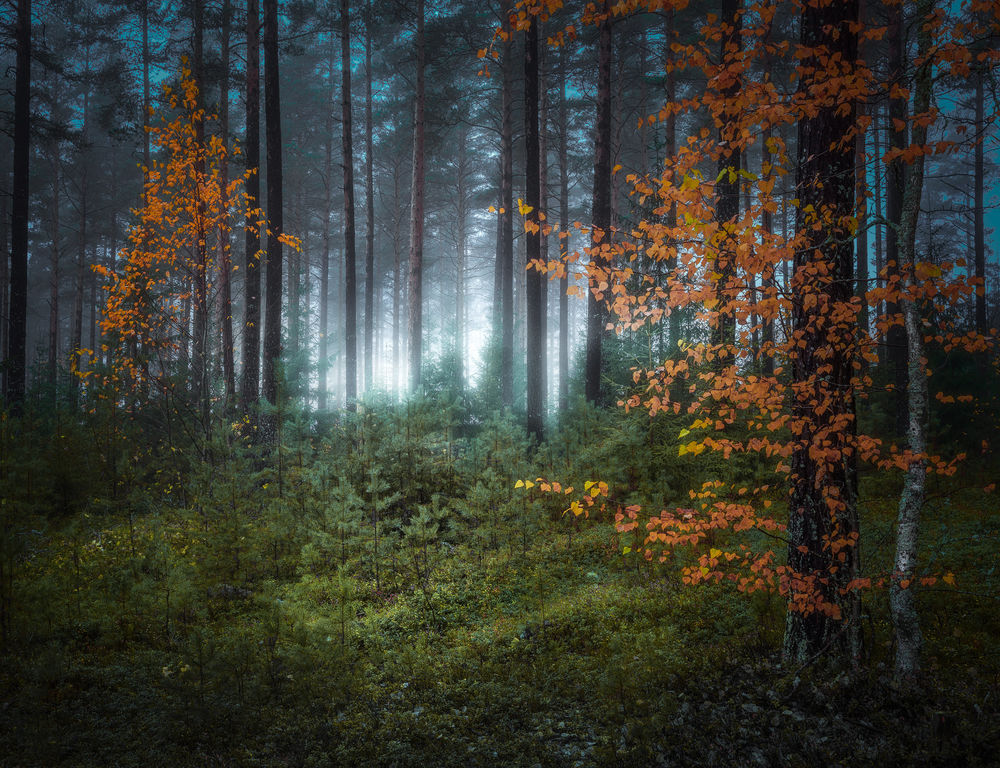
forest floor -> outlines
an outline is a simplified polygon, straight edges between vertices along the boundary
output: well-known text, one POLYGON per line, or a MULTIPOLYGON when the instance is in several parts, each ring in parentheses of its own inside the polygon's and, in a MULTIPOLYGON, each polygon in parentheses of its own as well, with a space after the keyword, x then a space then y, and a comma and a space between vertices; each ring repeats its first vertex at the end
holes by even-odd
MULTIPOLYGON (((438 508, 428 537, 384 551, 377 590, 370 557, 354 537, 343 567, 317 567, 316 548, 338 553, 336 526, 268 565, 265 545, 248 543, 243 554, 247 577, 226 582, 220 575, 245 529, 228 532, 222 521, 167 511, 134 519, 89 518, 84 529, 70 520, 22 571, 21 601, 31 600, 31 624, 3 654, 0 666, 0 767, 40 766, 875 766, 987 766, 1000 764, 1000 558, 996 546, 1000 518, 992 498, 976 490, 953 490, 927 503, 924 531, 927 572, 952 571, 957 586, 923 589, 919 599, 926 643, 924 678, 902 691, 891 683, 892 642, 885 595, 865 595, 865 656, 853 672, 780 662, 784 609, 776 595, 746 597, 720 586, 684 586, 675 563, 657 567, 624 550, 610 520, 575 520, 537 508, 539 519, 527 527, 515 497, 507 525, 462 532, 470 517, 438 508)), ((886 560, 891 546, 894 499, 866 480, 864 514, 868 563, 886 560)), ((276 518, 254 523, 280 539, 276 518)))

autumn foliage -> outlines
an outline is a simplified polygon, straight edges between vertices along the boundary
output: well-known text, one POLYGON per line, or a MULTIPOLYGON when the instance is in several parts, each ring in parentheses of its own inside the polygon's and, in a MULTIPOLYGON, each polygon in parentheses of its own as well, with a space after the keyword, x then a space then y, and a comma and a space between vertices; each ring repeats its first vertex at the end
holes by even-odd
MULTIPOLYGON (((200 140, 198 128, 216 120, 199 105, 198 88, 189 68, 183 67, 178 87, 164 86, 164 97, 171 117, 163 115, 149 127, 151 143, 159 155, 148 169, 142 207, 134 211, 135 221, 113 267, 98 265, 95 270, 106 280, 106 299, 101 326, 110 361, 108 377, 115 389, 147 394, 167 385, 167 379, 187 356, 193 342, 189 315, 192 302, 206 312, 222 267, 216 257, 235 229, 250 217, 265 226, 263 211, 249 206, 244 187, 249 171, 223 184, 222 165, 227 156, 226 144, 214 133, 200 140)), ((233 145, 232 154, 239 154, 239 146, 233 145)))
MULTIPOLYGON (((682 116, 698 127, 654 175, 638 169, 627 176, 639 222, 584 249, 590 291, 608 303, 617 332, 636 331, 680 311, 694 316, 705 335, 678 341, 677 353, 657 366, 634 370, 635 392, 620 405, 690 417, 677 436, 680 454, 754 455, 777 479, 764 485, 711 482, 690 492, 690 504, 649 514, 634 504, 617 512, 619 532, 645 531, 641 544, 646 558, 664 560, 679 547, 699 546, 697 562, 684 568, 685 583, 727 581, 746 593, 762 589, 778 591, 798 615, 821 614, 836 620, 856 590, 912 577, 889 573, 862 578, 858 572, 857 471, 863 464, 879 471, 905 471, 916 462, 926 462, 927 471, 950 476, 964 457, 919 453, 858 429, 856 408, 886 386, 871 369, 891 329, 903 327, 902 303, 909 300, 922 308, 926 348, 980 352, 993 347, 997 338, 967 331, 961 308, 984 288, 963 259, 917 259, 909 265, 890 263, 864 284, 854 282, 852 259, 856 234, 877 221, 865 212, 871 192, 856 196, 853 153, 857 137, 872 129, 872 116, 858 105, 910 96, 905 82, 885 83, 843 38, 849 33, 861 47, 878 45, 887 35, 887 25, 850 16, 840 31, 818 28, 815 39, 796 42, 778 34, 794 15, 806 21, 828 3, 754 2, 737 11, 739 23, 710 14, 693 43, 671 42, 669 68, 705 82, 696 95, 671 101, 639 120, 639 128, 682 116), (789 521, 797 522, 804 516, 820 527, 816 543, 791 546, 787 560, 761 541, 787 538, 789 521), (725 185, 737 189, 741 202, 734 217, 720 218, 720 196, 725 185), (835 139, 818 146, 803 126, 836 127, 835 139), (726 545, 702 547, 724 530, 739 534, 726 545), (808 505, 826 506, 810 518, 808 505)), ((972 67, 997 67, 998 52, 974 43, 996 33, 1000 20, 995 5, 976 1, 957 8, 937 8, 918 21, 933 37, 928 54, 913 63, 942 77, 968 77, 972 67)), ((878 165, 966 151, 969 138, 950 128, 933 102, 927 111, 909 115, 905 126, 929 127, 927 142, 863 154, 863 174, 878 178, 878 165)), ((642 11, 680 11, 687 3, 621 2, 610 7, 613 18, 642 11)), ((522 3, 517 27, 554 9, 552 3, 522 3)), ((584 259, 573 253, 568 260, 535 265, 556 275, 584 259)), ((596 8, 588 4, 581 23, 594 23, 596 8)), ((549 42, 560 45, 572 36, 564 29, 549 42)), ((936 399, 947 403, 955 396, 939 391, 936 399)))

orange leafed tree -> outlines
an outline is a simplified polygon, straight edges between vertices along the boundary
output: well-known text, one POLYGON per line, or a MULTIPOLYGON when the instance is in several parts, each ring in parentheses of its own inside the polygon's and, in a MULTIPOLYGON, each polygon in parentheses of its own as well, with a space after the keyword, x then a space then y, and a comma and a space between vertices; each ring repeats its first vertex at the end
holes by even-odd
MULTIPOLYGON (((868 129, 872 119, 858 104, 910 96, 906 82, 883 83, 858 54, 859 43, 884 39, 887 29, 859 18, 858 3, 842 0, 737 3, 730 18, 707 15, 693 44, 672 43, 672 69, 694 69, 706 84, 701 92, 642 118, 646 125, 695 114, 704 128, 685 138, 658 174, 631 173, 632 199, 645 216, 631 230, 601 242, 601 256, 589 270, 591 291, 607 300, 617 330, 637 329, 687 307, 706 331, 707 343, 682 343, 679 353, 655 368, 633 373, 638 390, 623 405, 690 416, 690 422, 680 433, 680 453, 754 454, 778 476, 776 482, 727 485, 716 481, 691 491, 691 504, 644 517, 635 505, 618 514, 619 531, 646 530, 645 556, 664 559, 678 546, 705 545, 717 531, 761 531, 787 540, 787 556, 780 556, 757 537, 729 536, 725 548, 708 547, 684 573, 686 583, 731 581, 740 591, 775 590, 788 600, 785 655, 803 661, 823 653, 856 658, 859 640, 859 590, 872 582, 861 578, 858 565, 857 468, 863 462, 882 470, 907 471, 918 465, 943 474, 954 473, 957 460, 885 443, 858 430, 855 403, 876 389, 870 370, 879 341, 904 323, 902 307, 922 307, 924 343, 944 348, 985 349, 991 341, 956 325, 956 309, 982 288, 962 264, 913 257, 906 265, 891 264, 866 284, 856 287, 852 256, 865 200, 856 198, 856 136, 868 129), (896 307, 870 328, 858 322, 864 305, 896 307), (784 200, 794 209, 794 227, 771 227, 784 200), (797 39, 779 38, 777 19, 783 28, 797 21, 797 39), (761 158, 756 168, 740 164, 740 156, 761 158)), ((913 67, 942 77, 1000 64, 998 51, 974 44, 1000 29, 997 6, 977 0, 957 8, 922 7, 915 21, 927 41, 913 67)), ((861 163, 904 161, 956 152, 960 145, 945 133, 932 101, 907 117, 915 142, 861 163)), ((685 9, 686 1, 614 3, 611 14, 685 9)), ((883 581, 907 588, 914 581, 913 573, 888 573, 883 581)), ((551 262, 546 268, 559 273, 566 265, 551 262)), ((927 377, 926 360, 915 360, 927 377)))
MULTIPOLYGON (((183 66, 178 88, 163 88, 172 118, 163 115, 158 122, 150 120, 150 142, 159 154, 148 171, 142 207, 133 212, 137 219, 128 232, 126 246, 120 250, 114 268, 94 267, 106 279, 106 298, 101 326, 110 361, 107 374, 115 391, 130 390, 135 397, 148 397, 174 386, 172 375, 185 372, 181 365, 191 344, 203 354, 193 356, 205 366, 208 330, 203 331, 204 338, 192 338, 188 316, 189 304, 206 316, 219 267, 212 256, 225 250, 217 246, 229 238, 234 227, 243 225, 248 218, 264 224, 262 211, 250 206, 243 187, 250 172, 224 183, 222 166, 228 149, 217 135, 200 138, 199 126, 214 119, 199 106, 197 85, 189 68, 183 66)), ((205 371, 189 371, 191 381, 200 381, 205 371)))

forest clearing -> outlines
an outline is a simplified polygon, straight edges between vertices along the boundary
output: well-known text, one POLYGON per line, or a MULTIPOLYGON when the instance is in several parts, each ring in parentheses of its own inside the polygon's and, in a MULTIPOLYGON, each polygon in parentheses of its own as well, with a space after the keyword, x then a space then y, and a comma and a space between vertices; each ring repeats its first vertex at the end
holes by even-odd
POLYGON ((0 767, 59 766, 991 766, 1000 764, 1000 467, 994 446, 1000 419, 1000 268, 997 261, 1000 8, 990 0, 715 0, 558 1, 8 0, 2 7, 0 143, 0 767))

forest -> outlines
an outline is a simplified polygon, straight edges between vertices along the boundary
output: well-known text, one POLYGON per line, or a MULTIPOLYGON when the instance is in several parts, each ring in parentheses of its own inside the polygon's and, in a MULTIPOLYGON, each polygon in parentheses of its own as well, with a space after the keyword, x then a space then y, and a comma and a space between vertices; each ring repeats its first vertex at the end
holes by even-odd
POLYGON ((994 449, 1000 424, 1000 4, 985 0, 0 0, 0 768, 120 766, 790 766, 992 766, 1000 764, 1000 466, 994 449))

